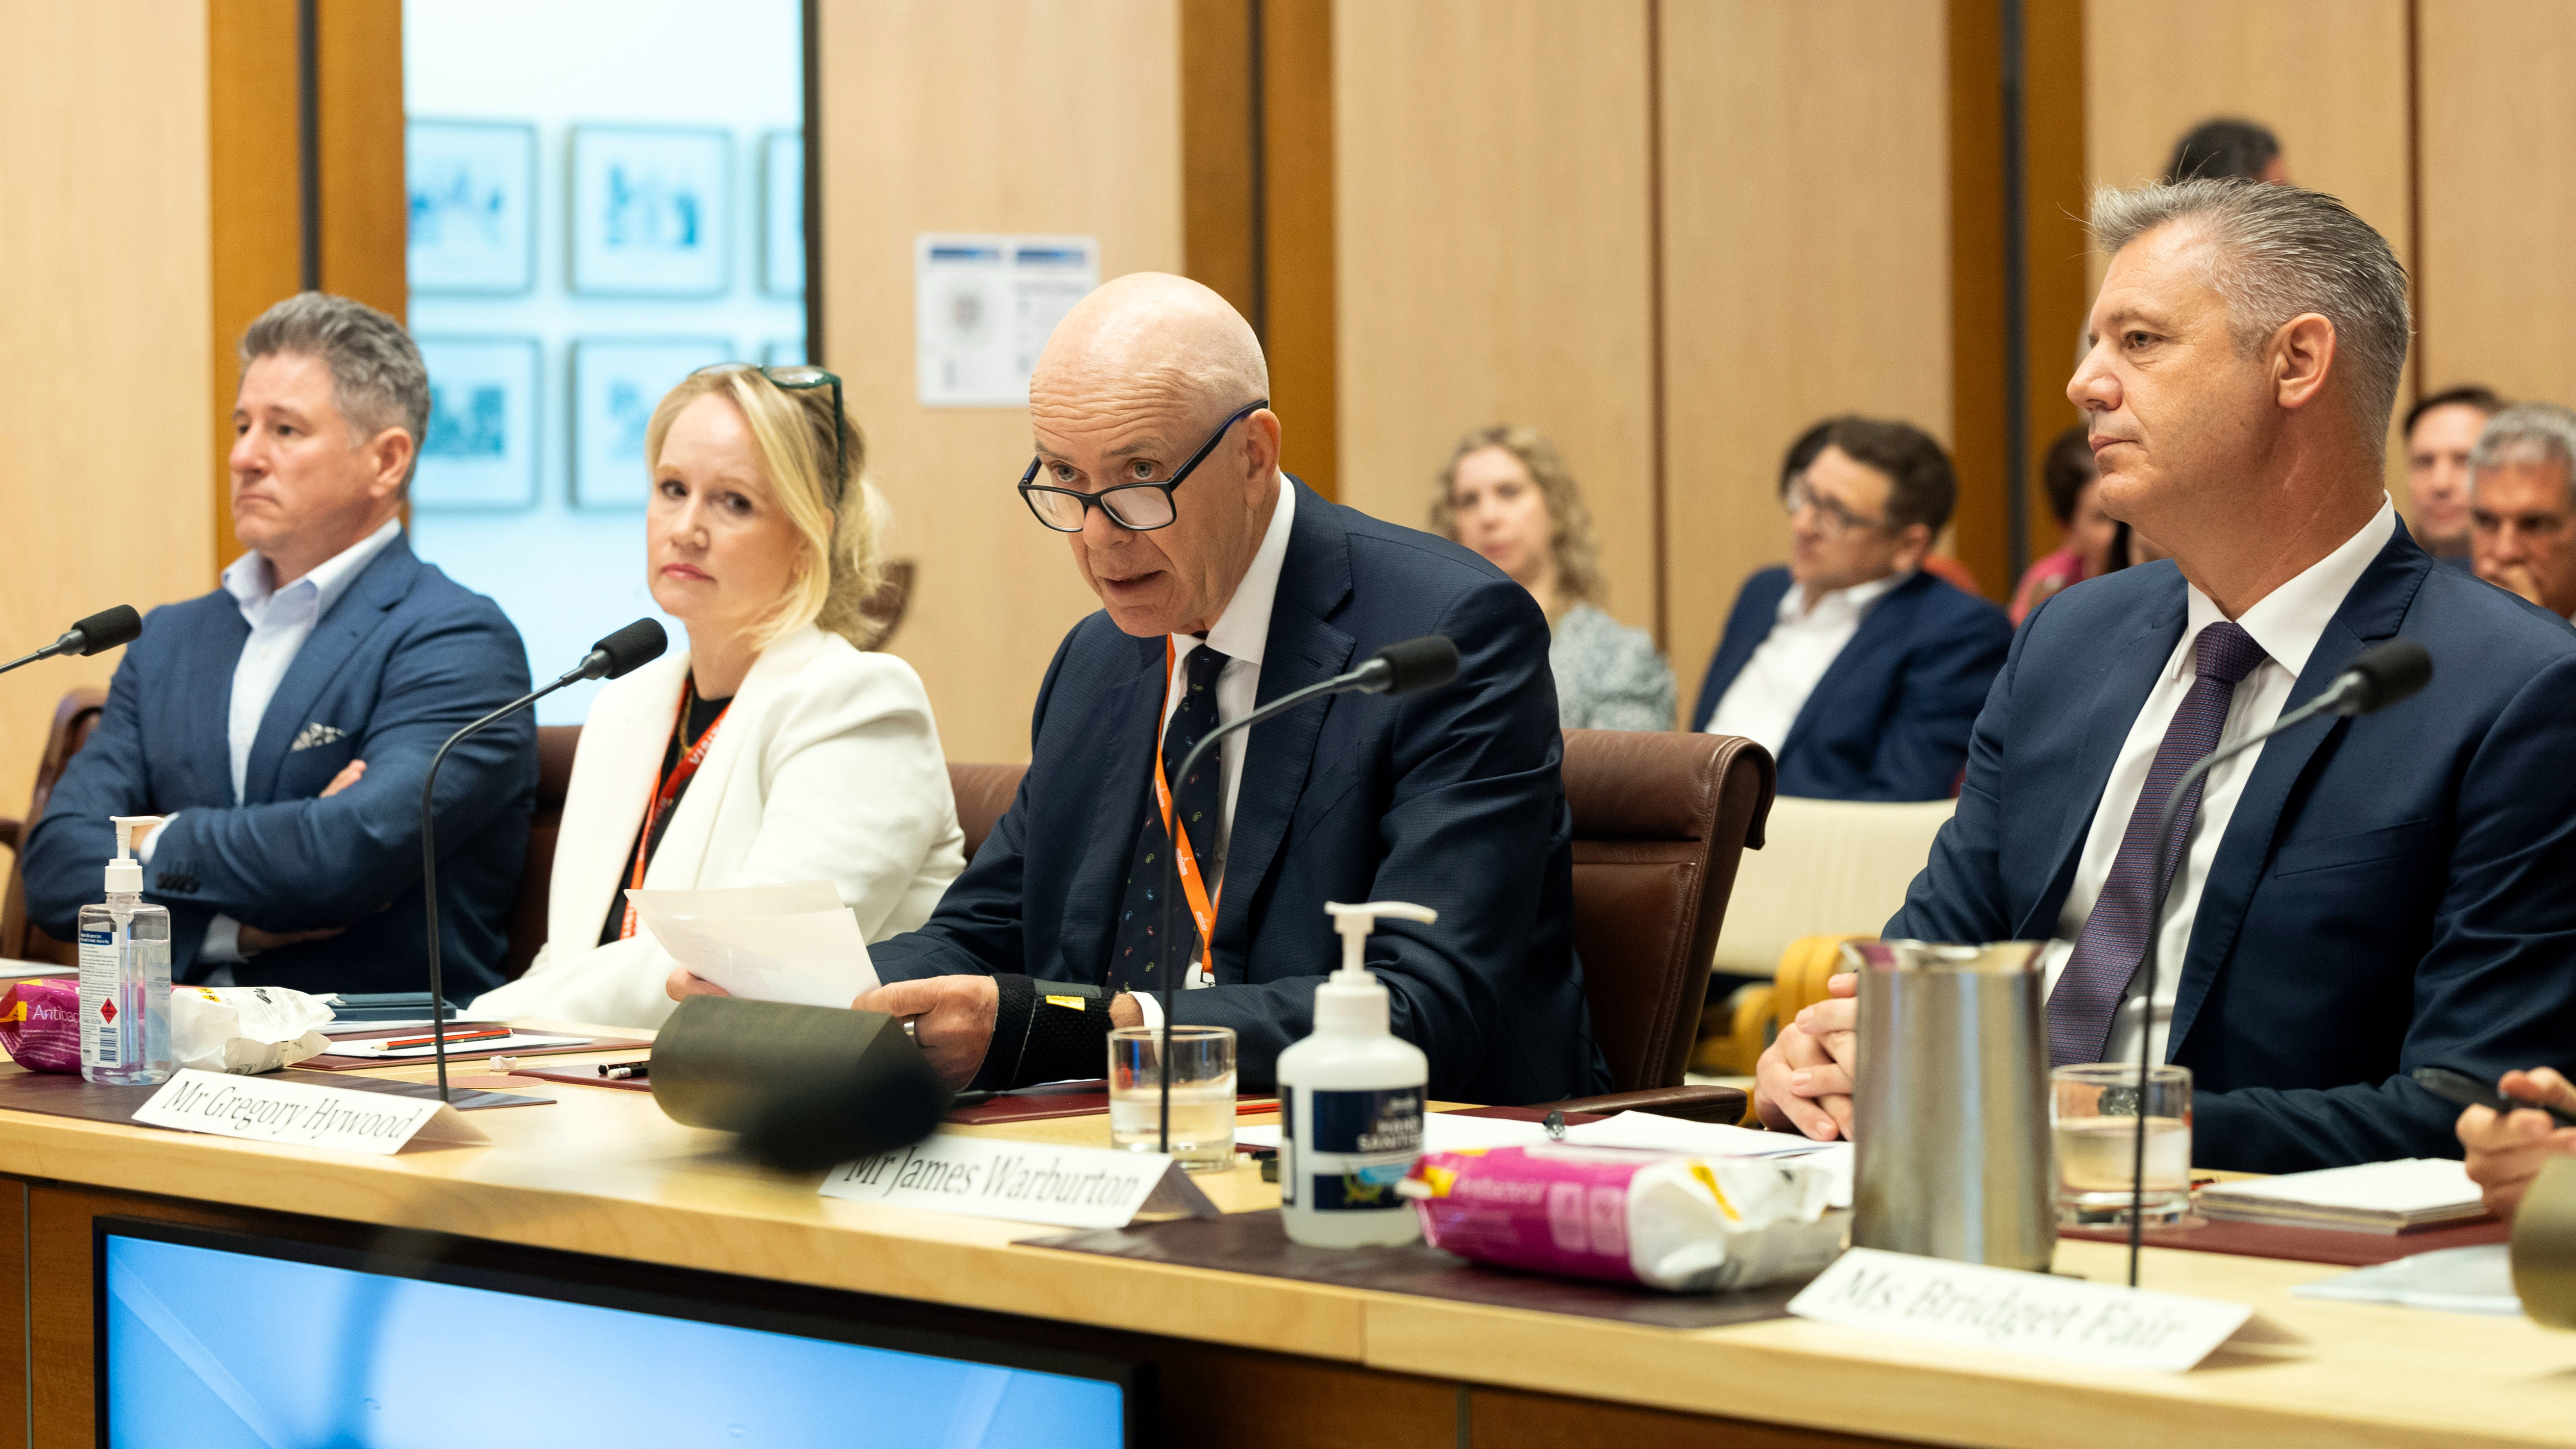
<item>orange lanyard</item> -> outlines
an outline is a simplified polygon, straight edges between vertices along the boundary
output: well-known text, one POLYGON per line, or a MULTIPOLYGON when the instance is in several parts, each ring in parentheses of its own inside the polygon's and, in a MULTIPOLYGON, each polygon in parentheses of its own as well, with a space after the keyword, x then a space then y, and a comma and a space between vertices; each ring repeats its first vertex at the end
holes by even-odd
MULTIPOLYGON (((642 889, 654 830, 674 807, 679 794, 698 770, 730 709, 729 702, 700 738, 681 757, 657 789, 640 834, 630 874, 630 888, 642 889)), ((684 727, 688 708, 695 698, 693 682, 684 686, 672 732, 676 738, 684 727)), ((634 937, 638 924, 638 913, 630 900, 625 909, 620 932, 621 940, 634 937)))
MULTIPOLYGON (((1185 825, 1175 819, 1172 794, 1167 782, 1160 728, 1154 750, 1154 783, 1163 821, 1175 851, 1176 868, 1199 936, 1201 984, 1213 984, 1212 940, 1217 896, 1221 896, 1222 882, 1212 897, 1195 861, 1185 825)), ((1167 635, 1166 646, 1166 684, 1164 728, 1168 728, 1171 709, 1176 649, 1167 635)), ((1222 746, 1216 764, 1222 781, 1222 746)))

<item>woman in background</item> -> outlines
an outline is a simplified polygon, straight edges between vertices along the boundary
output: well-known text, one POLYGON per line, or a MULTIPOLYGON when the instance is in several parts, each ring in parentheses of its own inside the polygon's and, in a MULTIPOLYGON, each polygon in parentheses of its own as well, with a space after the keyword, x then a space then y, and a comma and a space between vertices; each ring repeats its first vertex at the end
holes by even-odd
POLYGON ((677 964, 635 920, 625 889, 684 890, 828 881, 871 942, 921 925, 962 865, 962 836, 929 702, 913 668, 891 655, 862 652, 877 632, 860 609, 879 582, 882 504, 863 476, 863 441, 842 416, 839 379, 819 369, 724 365, 695 372, 660 401, 648 424, 647 581, 656 605, 686 628, 686 646, 604 687, 594 701, 579 743, 552 864, 547 941, 524 976, 474 1001, 474 1015, 655 1027, 675 1008, 663 985, 677 964))
POLYGON ((2032 609, 2063 588, 2099 576, 2125 564, 2125 559, 2114 560, 2113 546, 2117 523, 2100 507, 2097 465, 2082 424, 2062 432, 2052 443, 2042 463, 2042 483, 2063 534, 2063 546, 2033 562, 2021 580, 2009 608, 2010 621, 2017 627, 2032 609))
POLYGON ((1499 425, 1472 431, 1459 440, 1441 473, 1431 510, 1431 529, 1478 552, 1531 592, 1551 622, 1551 657, 1562 727, 1631 730, 1675 729, 1676 681, 1648 634, 1622 626, 1594 605, 1601 589, 1592 522, 1577 485, 1554 446, 1531 428, 1499 425))

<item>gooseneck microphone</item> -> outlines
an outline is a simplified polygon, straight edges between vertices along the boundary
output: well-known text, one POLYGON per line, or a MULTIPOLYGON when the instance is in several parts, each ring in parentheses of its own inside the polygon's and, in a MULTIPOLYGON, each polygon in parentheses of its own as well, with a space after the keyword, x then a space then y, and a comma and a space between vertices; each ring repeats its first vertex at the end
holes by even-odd
POLYGON ((616 679, 661 656, 667 647, 667 635, 659 622, 645 617, 600 638, 581 663, 552 682, 459 729, 444 742, 434 756, 423 785, 420 816, 424 855, 424 886, 431 1030, 440 1100, 449 1100, 438 900, 435 877, 436 853, 433 795, 438 772, 450 750, 467 737, 571 684, 599 678, 616 679))
POLYGON ((141 631, 142 619, 131 605, 117 605, 79 620, 61 634, 54 643, 16 660, 0 665, 0 674, 43 659, 64 656, 90 656, 133 641, 141 631))
MULTIPOLYGON (((2319 715, 2357 716, 2374 712, 2422 691, 2434 673, 2431 657, 2423 645, 2398 636, 2363 653, 2322 692, 2302 706, 2284 713, 2270 726, 2202 757, 2181 774, 2162 807, 2154 854, 2148 858, 2159 866, 2167 859, 2179 810, 2188 793, 2217 765, 2319 715)), ((2133 1159, 2133 1197, 2129 1231, 2129 1287, 2137 1287, 2143 1224, 2144 1170, 2151 1063, 2152 1014, 2163 931, 2162 920, 2172 877, 2160 870, 2148 919, 2148 945, 2142 960, 2139 999, 2142 1004, 2133 1159)))
MULTIPOLYGON (((1229 734, 1243 731, 1309 701, 1329 695, 1353 692, 1399 696, 1440 688, 1455 680, 1460 659, 1455 642, 1443 635, 1429 635, 1384 646, 1356 669, 1288 694, 1206 734, 1185 757, 1174 781, 1187 780, 1202 757, 1229 734)), ((1158 1054, 1159 1102, 1159 1151, 1169 1153, 1170 1034, 1173 1023, 1173 977, 1180 972, 1164 971, 1159 990, 1162 1020, 1158 1054)), ((1174 918, 1179 851, 1176 842, 1168 857, 1162 888, 1162 940, 1175 941, 1174 918)), ((1211 951, 1215 921, 1207 923, 1211 951)), ((1191 969, 1184 961, 1181 972, 1191 969)))

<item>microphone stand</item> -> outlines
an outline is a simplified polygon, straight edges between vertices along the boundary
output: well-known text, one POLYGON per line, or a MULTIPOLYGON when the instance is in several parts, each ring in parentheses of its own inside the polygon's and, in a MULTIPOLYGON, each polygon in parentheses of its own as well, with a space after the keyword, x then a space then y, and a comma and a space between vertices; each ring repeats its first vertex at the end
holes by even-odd
POLYGON ((592 676, 577 669, 459 729, 444 742, 434 756, 423 785, 420 815, 424 855, 424 898, 427 929, 427 954, 432 1038, 439 1098, 443 1102, 450 1100, 445 1037, 445 1007, 441 969, 441 945, 436 874, 436 852, 433 795, 438 772, 450 750, 467 737, 557 691, 592 676))
POLYGON ((2138 1287, 2143 1224, 2144 1170, 2147 1130, 2147 1107, 2152 1059, 2152 1012, 2162 934, 2162 919, 2173 876, 2186 868, 2179 860, 2169 873, 2164 867, 2181 803, 2195 784, 2204 779, 2214 767, 2318 715, 2343 710, 2363 681, 2347 673, 2309 702, 2279 717, 2272 725, 2240 741, 2212 752, 2187 768, 2168 795, 2161 811, 2153 861, 2158 877, 2148 918, 2149 942, 2141 967, 2143 974, 2139 996, 2142 1005, 2137 1084, 2137 1126, 2134 1134, 2132 1211, 2129 1226, 2128 1286, 2138 1287))
MULTIPOLYGON (((1290 693, 1210 732, 1187 753, 1175 778, 1185 780, 1204 755, 1229 734, 1240 732, 1315 698, 1346 692, 1383 692, 1392 682, 1392 666, 1375 657, 1357 669, 1290 693)), ((1162 1016, 1158 1054, 1159 1104, 1159 1151, 1170 1153, 1169 1129, 1171 1070, 1170 1036, 1173 1023, 1173 974, 1166 971, 1158 988, 1162 1016)), ((1162 929, 1167 951, 1175 937, 1173 926, 1179 858, 1178 839, 1174 836, 1163 880, 1162 929)), ((1208 926, 1207 945, 1211 954, 1215 923, 1213 908, 1208 926)), ((1181 966, 1184 973, 1193 967, 1195 956, 1181 966)))

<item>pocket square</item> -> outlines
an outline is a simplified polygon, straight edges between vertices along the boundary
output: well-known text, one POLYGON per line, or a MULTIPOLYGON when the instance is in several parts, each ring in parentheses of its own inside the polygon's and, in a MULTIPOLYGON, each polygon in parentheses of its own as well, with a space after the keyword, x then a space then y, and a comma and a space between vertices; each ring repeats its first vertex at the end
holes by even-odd
POLYGON ((335 742, 345 737, 345 732, 337 728, 316 722, 306 725, 290 744, 290 752, 298 752, 335 742))

